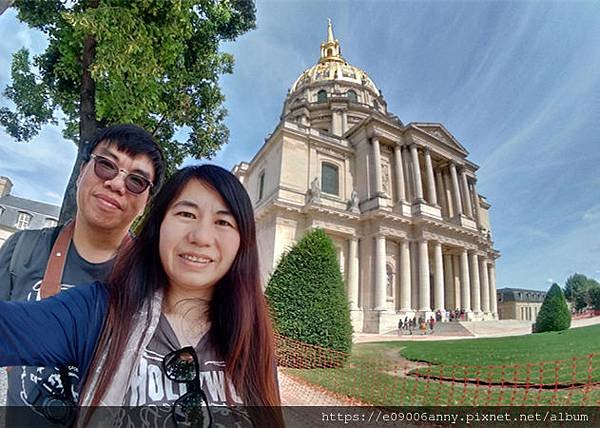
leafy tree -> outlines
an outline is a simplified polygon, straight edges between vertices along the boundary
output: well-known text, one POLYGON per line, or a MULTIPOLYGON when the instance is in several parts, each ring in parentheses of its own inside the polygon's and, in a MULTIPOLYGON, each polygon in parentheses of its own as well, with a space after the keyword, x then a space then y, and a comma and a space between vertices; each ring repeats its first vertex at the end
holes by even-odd
POLYGON ((570 302, 574 302, 579 291, 584 288, 588 280, 586 276, 581 274, 575 273, 566 280, 564 294, 566 299, 570 302))
MULTIPOLYGON (((284 254, 269 281, 266 290, 266 294, 273 316, 276 329, 282 336, 338 351, 344 354, 331 353, 343 359, 351 351, 352 328, 348 303, 334 245, 324 231, 317 229, 303 237, 288 253, 284 254)), ((329 359, 325 362, 317 355, 303 355, 306 361, 313 359, 308 365, 317 366, 325 364, 339 365, 343 361, 329 359)))
POLYGON ((597 281, 593 280, 592 279, 593 282, 588 292, 590 303, 590 304, 594 310, 600 310, 600 285, 597 281))
POLYGON ((226 112, 222 105, 224 98, 218 85, 219 75, 232 72, 233 56, 219 52, 219 42, 232 39, 255 27, 255 8, 252 0, 179 0, 175 2, 159 0, 15 0, 13 7, 17 9, 19 19, 47 35, 49 43, 44 53, 31 58, 26 48, 14 53, 12 65, 12 82, 4 91, 4 96, 14 103, 14 109, 0 108, 0 123, 12 137, 19 141, 28 141, 38 133, 44 124, 56 124, 59 116, 65 123, 64 135, 78 146, 78 156, 71 175, 61 213, 61 221, 72 216, 75 206, 75 182, 85 147, 99 128, 116 123, 135 123, 152 132, 164 149, 170 171, 174 170, 187 155, 195 158, 210 157, 228 140, 228 131, 223 122, 226 112), (188 134, 184 142, 174 137, 180 130, 188 134))
POLYGON ((535 332, 538 333, 550 331, 561 331, 569 328, 571 323, 571 316, 563 293, 558 284, 554 283, 549 290, 546 296, 538 314, 535 325, 535 332))
POLYGON ((580 310, 592 305, 591 294, 591 290, 597 287, 600 287, 600 284, 594 279, 581 274, 576 273, 567 279, 565 286, 565 297, 572 302, 575 309, 580 310))

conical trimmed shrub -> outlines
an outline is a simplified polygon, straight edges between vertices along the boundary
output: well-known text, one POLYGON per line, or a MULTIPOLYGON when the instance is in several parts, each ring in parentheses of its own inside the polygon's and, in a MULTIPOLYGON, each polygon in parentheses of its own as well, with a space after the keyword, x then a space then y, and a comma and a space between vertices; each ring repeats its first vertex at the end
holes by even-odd
POLYGON ((561 289, 555 282, 548 292, 537 316, 535 328, 535 332, 538 333, 550 331, 560 331, 568 329, 571 323, 571 315, 567 305, 565 297, 561 289))
MULTIPOLYGON (((265 293, 268 300, 276 330, 280 334, 289 338, 348 354, 351 350, 352 336, 352 328, 348 302, 333 242, 324 231, 317 229, 304 236, 290 251, 283 255, 276 269, 269 280, 265 293)), ((319 361, 329 361, 328 366, 332 365, 332 359, 313 357, 310 366, 324 366, 319 361)), ((338 353, 330 353, 336 356, 334 365, 342 364, 338 353)))

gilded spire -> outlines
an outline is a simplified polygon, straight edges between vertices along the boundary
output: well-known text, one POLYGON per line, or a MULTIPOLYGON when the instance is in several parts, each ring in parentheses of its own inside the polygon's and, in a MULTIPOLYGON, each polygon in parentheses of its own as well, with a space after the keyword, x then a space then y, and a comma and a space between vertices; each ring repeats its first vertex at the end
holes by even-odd
POLYGON ((333 33, 332 24, 331 18, 328 18, 328 28, 327 39, 327 43, 334 43, 335 41, 333 33))
POLYGON ((327 40, 321 44, 321 55, 320 62, 332 61, 345 62, 341 56, 341 51, 338 40, 334 38, 333 32, 333 28, 331 18, 328 19, 327 40))

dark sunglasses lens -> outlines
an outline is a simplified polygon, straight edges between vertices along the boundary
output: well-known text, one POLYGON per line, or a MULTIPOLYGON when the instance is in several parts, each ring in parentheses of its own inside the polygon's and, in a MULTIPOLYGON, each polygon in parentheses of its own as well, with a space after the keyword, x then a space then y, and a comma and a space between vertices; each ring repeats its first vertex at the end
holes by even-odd
POLYGON ((183 349, 175 352, 166 356, 164 364, 165 372, 168 378, 177 382, 191 382, 198 376, 197 369, 197 364, 191 351, 183 349))
POLYGON ((186 394, 175 402, 173 409, 173 415, 176 427, 198 427, 207 428, 211 426, 211 416, 205 396, 199 391, 186 394))
POLYGON ((132 192, 137 194, 141 193, 149 186, 149 182, 144 178, 140 176, 133 174, 129 174, 125 180, 125 184, 128 190, 132 192))
POLYGON ((95 161, 95 165, 94 170, 96 174, 100 179, 105 180, 110 180, 118 175, 118 169, 117 165, 106 159, 101 158, 96 156, 95 161))

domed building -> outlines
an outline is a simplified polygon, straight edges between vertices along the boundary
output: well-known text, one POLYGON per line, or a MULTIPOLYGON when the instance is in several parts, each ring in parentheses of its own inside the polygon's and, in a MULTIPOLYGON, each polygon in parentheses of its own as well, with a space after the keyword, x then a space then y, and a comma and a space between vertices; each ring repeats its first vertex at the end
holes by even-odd
POLYGON ((462 310, 468 320, 497 319, 495 265, 499 252, 493 248, 488 213, 490 205, 476 190, 478 166, 469 160, 467 150, 439 123, 404 123, 389 111, 380 91, 366 72, 343 59, 339 41, 334 38, 332 26, 329 21, 326 41, 322 43, 319 62, 303 72, 293 84, 285 100, 280 122, 251 161, 235 165, 234 172, 246 187, 255 206, 262 276, 266 282, 283 252, 314 227, 324 229, 335 243, 346 286, 355 331, 382 333, 396 328, 399 317, 446 315, 448 311, 462 310))

